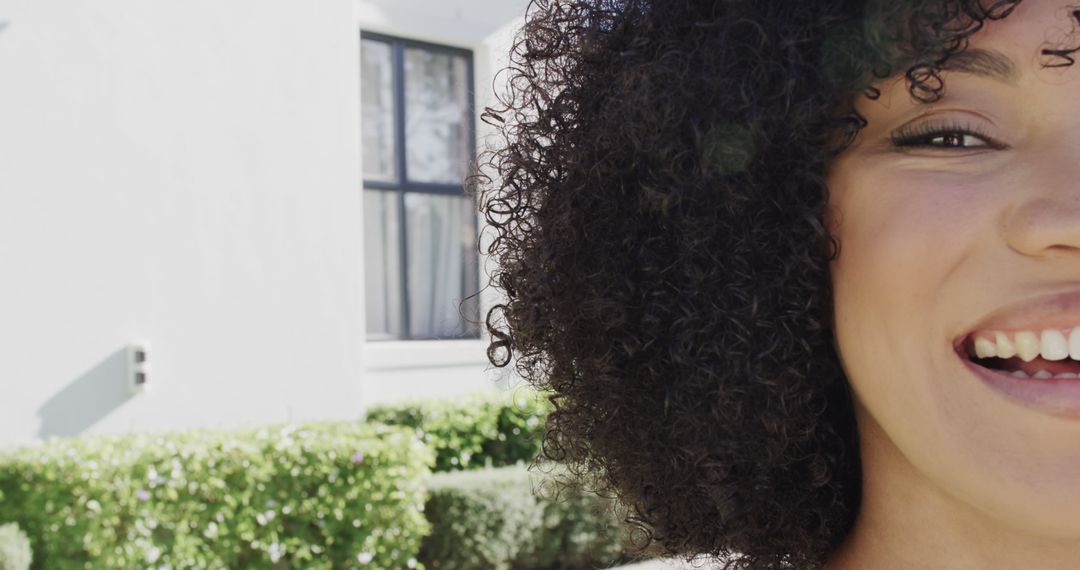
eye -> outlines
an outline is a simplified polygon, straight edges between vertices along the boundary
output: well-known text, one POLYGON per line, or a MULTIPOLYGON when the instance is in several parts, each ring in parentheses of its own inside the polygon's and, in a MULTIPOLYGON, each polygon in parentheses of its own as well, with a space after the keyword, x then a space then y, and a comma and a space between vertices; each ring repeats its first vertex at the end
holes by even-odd
POLYGON ((939 150, 964 150, 987 149, 1001 150, 1007 147, 996 141, 978 129, 969 125, 930 123, 924 123, 909 127, 903 127, 893 132, 890 136, 892 144, 896 147, 905 148, 925 148, 939 150))
POLYGON ((962 148, 985 147, 989 146, 984 139, 976 135, 958 132, 944 133, 937 134, 913 141, 915 145, 944 148, 962 148))

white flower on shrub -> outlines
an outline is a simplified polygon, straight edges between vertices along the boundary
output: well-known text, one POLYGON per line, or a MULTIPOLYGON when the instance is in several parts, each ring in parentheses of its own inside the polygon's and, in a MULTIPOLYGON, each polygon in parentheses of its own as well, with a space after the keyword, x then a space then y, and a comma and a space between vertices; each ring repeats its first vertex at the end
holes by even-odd
POLYGON ((183 475, 183 469, 182 465, 178 459, 174 458, 172 462, 171 477, 175 479, 180 479, 183 475))
POLYGON ((150 467, 147 473, 147 479, 151 488, 155 487, 164 483, 169 479, 166 477, 161 475, 154 467, 150 467))
POLYGON ((272 562, 276 563, 282 558, 285 553, 284 547, 280 543, 274 542, 269 545, 268 552, 270 558, 272 562))

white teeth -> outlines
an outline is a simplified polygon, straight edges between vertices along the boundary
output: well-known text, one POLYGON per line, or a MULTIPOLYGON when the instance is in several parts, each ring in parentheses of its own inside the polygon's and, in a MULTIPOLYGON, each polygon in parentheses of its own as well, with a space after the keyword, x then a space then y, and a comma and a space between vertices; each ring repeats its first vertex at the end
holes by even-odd
POLYGON ((1080 375, 1079 375, 1075 373, 1060 373, 1055 375, 1056 378, 1076 378, 1080 377, 1080 375))
POLYGON ((1012 376, 1018 378, 1029 378, 1028 374, 1021 370, 1018 370, 1011 373, 1012 376))
POLYGON ((1072 329, 1069 335, 1069 347, 1070 357, 1076 360, 1080 360, 1080 327, 1072 329))
MULTIPOLYGON (((1015 345, 1009 337, 1004 332, 997 332, 995 336, 997 356, 1000 358, 1011 358, 1016 356, 1016 349, 1015 345)), ((1077 340, 1078 354, 1080 354, 1080 335, 1077 335, 1077 340)), ((1079 328, 1075 330, 1080 330, 1079 328)))
POLYGON ((1058 361, 1063 360, 1069 357, 1069 351, 1066 338, 1063 333, 1057 330, 1044 330, 1041 334, 1041 354, 1044 359, 1052 361, 1058 361))
POLYGON ((1024 331, 1016 334, 1015 339, 1015 345, 1018 356, 1026 362, 1029 362, 1038 356, 1041 348, 1040 340, 1034 332, 1024 331))
POLYGON ((1050 378, 1054 376, 1049 371, 1041 370, 1036 372, 1033 376, 1034 378, 1043 379, 1050 378))
POLYGON ((1061 361, 1071 358, 1080 363, 1080 326, 1068 330, 1048 329, 1039 332, 1031 331, 1009 332, 984 332, 975 337, 971 350, 976 358, 998 358, 1005 359, 1017 357, 1028 363, 1039 357, 1049 361, 1061 361))
POLYGON ((983 338, 978 338, 975 342, 975 346, 976 356, 980 358, 986 358, 998 356, 997 351, 997 344, 993 341, 983 338))

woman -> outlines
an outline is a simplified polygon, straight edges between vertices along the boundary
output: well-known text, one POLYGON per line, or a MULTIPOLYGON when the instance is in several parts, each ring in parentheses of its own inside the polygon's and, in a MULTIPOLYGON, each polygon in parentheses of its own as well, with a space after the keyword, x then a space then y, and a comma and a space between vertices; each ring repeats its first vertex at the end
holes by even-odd
POLYGON ((733 568, 908 569, 1080 568, 1080 362, 1080 246, 1080 76, 1069 68, 1080 45, 1080 9, 1062 1, 551 0, 534 2, 512 57, 510 98, 487 116, 503 129, 507 144, 489 156, 481 206, 494 231, 490 250, 501 263, 493 279, 507 297, 488 317, 493 363, 511 363, 530 383, 554 393, 544 455, 595 477, 600 491, 613 491, 634 510, 629 518, 672 554, 716 556, 733 568))

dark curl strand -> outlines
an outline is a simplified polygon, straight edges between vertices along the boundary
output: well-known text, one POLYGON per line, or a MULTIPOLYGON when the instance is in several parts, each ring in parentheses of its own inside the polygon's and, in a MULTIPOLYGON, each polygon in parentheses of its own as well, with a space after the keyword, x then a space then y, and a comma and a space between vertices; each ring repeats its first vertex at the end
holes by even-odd
POLYGON ((497 268, 490 278, 506 297, 488 313, 489 359, 497 366, 513 365, 523 379, 547 393, 556 410, 548 418, 542 457, 565 464, 596 491, 619 497, 628 521, 667 555, 714 557, 728 569, 818 568, 851 530, 861 500, 858 444, 848 387, 834 346, 829 265, 840 249, 822 222, 828 195, 823 179, 827 161, 851 142, 865 122, 853 108, 857 96, 875 96, 874 81, 902 73, 916 101, 932 101, 944 92, 939 70, 988 21, 1006 17, 1020 1, 891 0, 533 0, 503 75, 510 89, 483 117, 501 133, 501 145, 485 154, 474 180, 497 268))

